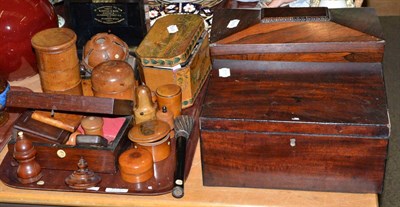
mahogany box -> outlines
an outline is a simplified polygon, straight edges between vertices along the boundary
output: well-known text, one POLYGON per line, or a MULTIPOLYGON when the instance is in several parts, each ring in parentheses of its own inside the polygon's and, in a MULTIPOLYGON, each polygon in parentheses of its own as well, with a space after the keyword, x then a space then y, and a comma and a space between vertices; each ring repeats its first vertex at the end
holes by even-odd
POLYGON ((277 61, 320 62, 382 62, 384 47, 383 33, 377 16, 372 8, 355 8, 331 9, 315 7, 311 8, 276 8, 252 9, 222 9, 214 12, 210 41, 210 51, 212 59, 225 59, 277 61))
MULTIPOLYGON (((126 137, 132 125, 133 116, 114 117, 103 117, 104 121, 104 129, 108 128, 110 132, 104 131, 104 137, 109 140, 107 146, 91 145, 78 145, 72 146, 66 144, 70 133, 64 130, 43 123, 32 119, 31 116, 32 112, 26 110, 16 121, 12 130, 12 136, 8 146, 8 151, 13 152, 17 137, 20 137, 31 140, 37 152, 36 156, 36 160, 44 169, 61 170, 66 170, 73 171, 78 169, 77 164, 82 156, 88 163, 92 171, 100 173, 106 173, 113 174, 117 172, 118 160, 119 155, 130 146, 130 140, 126 137), (112 138, 108 136, 112 134, 112 138)), ((77 128, 82 132, 84 130, 77 128)))
POLYGON ((390 130, 390 126, 382 67, 382 63, 339 62, 341 63, 264 61, 214 60, 210 79, 200 118, 201 134, 201 152, 203 184, 207 186, 223 186, 269 188, 366 193, 381 193, 382 189, 390 130))

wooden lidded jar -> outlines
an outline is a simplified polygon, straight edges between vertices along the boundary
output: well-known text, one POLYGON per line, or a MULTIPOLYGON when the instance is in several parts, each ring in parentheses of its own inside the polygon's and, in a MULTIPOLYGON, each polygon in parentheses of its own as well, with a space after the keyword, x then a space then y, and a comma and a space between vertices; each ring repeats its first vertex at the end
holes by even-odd
POLYGON ((158 105, 158 107, 161 111, 164 105, 167 109, 173 113, 174 117, 175 118, 180 115, 181 115, 182 105, 182 91, 180 86, 176 84, 168 84, 160 86, 156 89, 156 93, 158 105))
POLYGON ((152 158, 151 153, 144 149, 137 148, 133 148, 126 151, 121 154, 118 160, 120 168, 121 178, 125 181, 131 183, 139 183, 144 182, 152 178, 154 174, 153 169, 153 162, 152 158))
POLYGON ((104 122, 102 117, 88 116, 87 116, 83 118, 81 122, 81 125, 86 135, 96 135, 103 136, 103 126, 104 122))
POLYGON ((171 149, 170 144, 170 138, 169 131, 170 133, 170 128, 169 124, 163 121, 157 120, 152 120, 143 122, 134 126, 129 132, 128 136, 130 140, 134 142, 134 148, 141 148, 145 149, 151 153, 154 162, 158 162, 163 160, 167 158, 170 154, 171 149))
POLYGON ((99 33, 95 35, 85 44, 82 58, 82 62, 86 69, 91 71, 94 67, 103 62, 110 60, 126 60, 129 55, 129 48, 127 44, 122 40, 118 37, 113 34, 103 33, 99 33))
POLYGON ((83 95, 82 90, 78 57, 75 43, 77 38, 76 34, 71 29, 65 28, 50 28, 37 33, 33 37, 31 41, 32 45, 35 50, 42 88, 44 92, 51 93, 58 93, 76 95, 83 95))
POLYGON ((111 60, 102 63, 96 66, 93 70, 91 79, 94 96, 101 97, 121 99, 131 100, 135 100, 134 90, 135 92, 135 79, 133 70, 131 66, 127 62, 119 60, 111 60))

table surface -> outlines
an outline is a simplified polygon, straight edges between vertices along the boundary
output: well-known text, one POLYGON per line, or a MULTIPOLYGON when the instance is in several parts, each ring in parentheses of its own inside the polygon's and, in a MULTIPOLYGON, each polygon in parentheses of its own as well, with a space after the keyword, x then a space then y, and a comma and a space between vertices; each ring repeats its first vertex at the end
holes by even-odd
MULTIPOLYGON (((202 186, 202 180, 200 150, 198 143, 192 166, 191 171, 185 184, 185 196, 180 199, 173 198, 171 194, 152 196, 115 195, 111 194, 62 192, 49 191, 27 190, 18 189, 9 187, 0 182, 0 201, 7 203, 41 204, 54 205, 83 206, 175 206, 253 206, 288 207, 353 207, 357 206, 370 207, 378 207, 378 198, 376 194, 362 194, 306 191, 245 188, 212 187, 202 186)), ((12 86, 24 86, 36 91, 40 91, 40 85, 38 75, 21 81, 11 83, 12 86)), ((2 160, 7 152, 7 147, 0 154, 0 160, 2 160)))

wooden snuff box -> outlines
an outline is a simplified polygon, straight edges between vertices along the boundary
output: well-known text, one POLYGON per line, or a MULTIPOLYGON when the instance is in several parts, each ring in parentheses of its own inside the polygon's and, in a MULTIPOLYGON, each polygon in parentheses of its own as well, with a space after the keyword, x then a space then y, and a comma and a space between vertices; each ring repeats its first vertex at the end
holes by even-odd
POLYGON ((192 14, 180 14, 178 15, 169 15, 157 20, 152 27, 135 52, 140 62, 139 66, 142 77, 149 88, 154 92, 159 87, 168 84, 176 84, 180 86, 182 90, 182 108, 186 108, 192 105, 202 87, 211 68, 211 64, 208 43, 208 34, 205 28, 203 20, 200 16, 192 14))
MULTIPOLYGON (((31 112, 27 111, 17 120, 13 128, 12 137, 8 145, 9 153, 12 153, 17 137, 29 139, 32 141, 37 151, 36 160, 42 168, 56 170, 69 170, 73 171, 77 169, 76 164, 82 156, 88 163, 94 172, 103 173, 110 173, 112 174, 117 172, 118 160, 119 155, 130 146, 130 142, 127 138, 127 134, 132 126, 132 116, 115 117, 103 117, 104 123, 103 128, 104 136, 108 141, 107 146, 85 145, 79 145, 71 146, 66 144, 70 133, 58 128, 30 119, 31 112)), ((79 128, 82 133, 85 131, 79 128)))
POLYGON ((201 154, 204 186, 223 186, 269 188, 366 193, 381 193, 382 189, 390 128, 384 82, 381 63, 329 63, 215 60, 200 118, 201 134, 201 154), (230 68, 230 77, 219 77, 219 68, 230 68))
POLYGON ((382 62, 384 49, 383 33, 377 16, 372 8, 353 8, 337 9, 315 8, 267 8, 259 10, 233 9, 221 9, 214 13, 210 42, 210 50, 212 59, 262 60, 269 61, 327 62, 382 62))

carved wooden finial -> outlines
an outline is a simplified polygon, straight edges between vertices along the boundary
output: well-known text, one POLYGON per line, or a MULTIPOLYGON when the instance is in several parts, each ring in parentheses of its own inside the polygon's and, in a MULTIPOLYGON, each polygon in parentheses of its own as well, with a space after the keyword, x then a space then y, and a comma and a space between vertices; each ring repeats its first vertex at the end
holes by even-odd
POLYGON ((101 177, 96 174, 88 168, 88 164, 86 160, 82 157, 81 157, 77 165, 79 169, 75 171, 65 179, 65 183, 71 188, 76 189, 85 189, 96 186, 101 180, 101 177))

